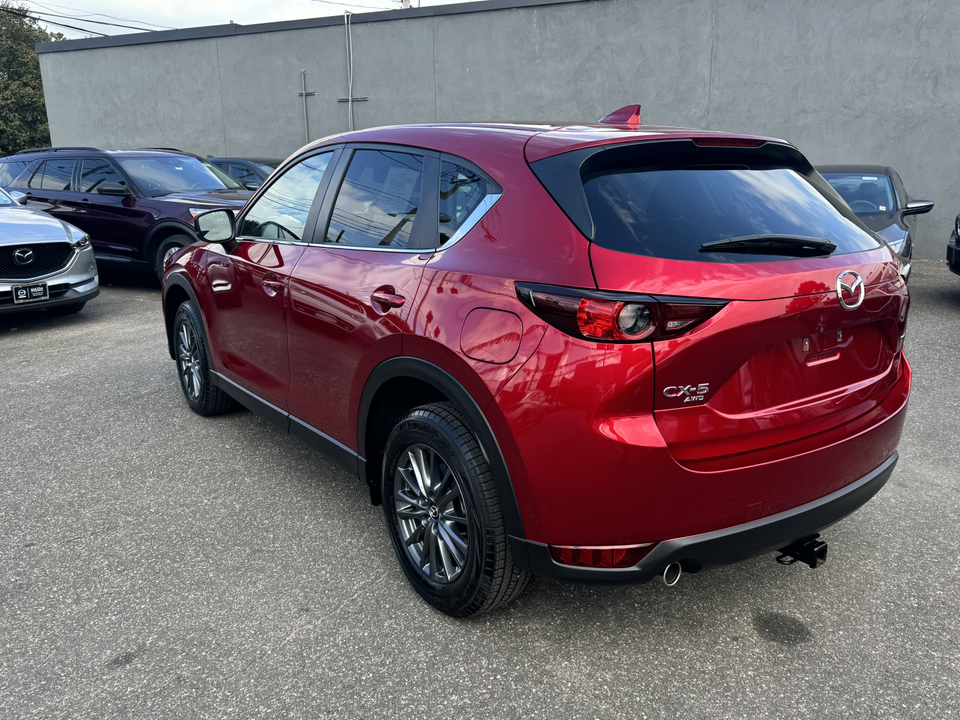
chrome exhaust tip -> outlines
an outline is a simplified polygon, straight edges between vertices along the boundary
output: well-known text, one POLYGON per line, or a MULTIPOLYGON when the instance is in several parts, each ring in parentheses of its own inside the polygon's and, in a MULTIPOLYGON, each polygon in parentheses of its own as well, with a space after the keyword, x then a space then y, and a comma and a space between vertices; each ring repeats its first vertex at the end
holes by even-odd
POLYGON ((668 565, 664 570, 660 578, 664 585, 668 587, 672 587, 677 584, 682 573, 681 563, 675 562, 668 565))

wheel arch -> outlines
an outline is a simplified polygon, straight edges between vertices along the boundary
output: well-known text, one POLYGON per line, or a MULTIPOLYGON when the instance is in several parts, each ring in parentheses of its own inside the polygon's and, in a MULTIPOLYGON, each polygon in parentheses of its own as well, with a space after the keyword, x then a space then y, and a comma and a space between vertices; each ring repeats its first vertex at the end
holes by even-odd
POLYGON ((193 301, 204 325, 204 331, 209 339, 209 333, 206 324, 206 319, 194 290, 188 280, 179 274, 171 274, 165 283, 162 300, 162 307, 169 354, 172 359, 176 360, 176 355, 173 336, 173 326, 177 308, 185 301, 193 301))
POLYGON ((199 240, 195 231, 183 222, 172 220, 165 220, 154 224, 150 229, 144 243, 144 260, 152 265, 154 262, 156 253, 161 243, 168 238, 174 235, 185 235, 191 238, 191 243, 199 240))
POLYGON ((480 405, 471 393, 453 376, 441 367, 422 359, 409 357, 396 357, 382 363, 370 374, 359 402, 357 435, 359 459, 358 468, 360 478, 368 485, 374 505, 382 502, 380 483, 383 459, 383 450, 390 432, 404 414, 416 407, 433 402, 448 402, 457 407, 466 417, 475 435, 494 478, 508 535, 518 538, 525 537, 522 518, 510 474, 499 441, 480 405))

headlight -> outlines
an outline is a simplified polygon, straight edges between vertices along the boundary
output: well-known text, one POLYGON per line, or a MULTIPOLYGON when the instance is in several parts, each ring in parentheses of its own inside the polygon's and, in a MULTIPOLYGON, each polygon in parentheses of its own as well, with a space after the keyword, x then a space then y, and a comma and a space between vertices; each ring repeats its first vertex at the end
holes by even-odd
POLYGON ((192 217, 195 218, 199 215, 203 213, 208 212, 219 208, 215 207, 204 207, 200 208, 190 207, 189 211, 192 217))
POLYGON ((955 221, 955 228, 958 238, 960 238, 960 215, 958 215, 955 221))
POLYGON ((904 237, 897 240, 893 241, 889 243, 890 247, 899 255, 903 249, 905 242, 906 238, 904 237))

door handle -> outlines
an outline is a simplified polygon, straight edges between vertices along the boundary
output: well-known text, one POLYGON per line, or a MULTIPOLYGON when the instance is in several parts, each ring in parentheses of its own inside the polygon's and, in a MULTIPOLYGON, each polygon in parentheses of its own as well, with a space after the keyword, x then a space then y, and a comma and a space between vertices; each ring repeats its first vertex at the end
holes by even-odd
POLYGON ((392 308, 398 308, 403 306, 406 298, 393 292, 389 292, 382 290, 376 290, 371 295, 371 299, 375 305, 380 307, 384 313, 388 311, 392 308))
POLYGON ((268 296, 273 297, 284 290, 284 282, 279 278, 273 275, 267 275, 262 279, 261 284, 268 296))

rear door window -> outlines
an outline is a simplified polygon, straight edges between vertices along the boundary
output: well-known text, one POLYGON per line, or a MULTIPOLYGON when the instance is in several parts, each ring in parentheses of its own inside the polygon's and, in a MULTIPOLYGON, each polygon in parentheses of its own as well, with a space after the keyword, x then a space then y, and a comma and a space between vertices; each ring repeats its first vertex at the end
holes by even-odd
POLYGON ((408 248, 421 199, 424 157, 408 153, 362 149, 354 153, 336 199, 325 238, 326 243, 351 246, 386 248, 408 248))
POLYGON ((595 242, 603 247, 631 254, 678 260, 744 263, 780 259, 784 256, 700 251, 705 243, 736 238, 779 235, 827 240, 837 246, 834 255, 878 248, 878 243, 852 218, 845 217, 806 177, 793 168, 745 162, 711 162, 707 154, 676 157, 655 156, 644 162, 637 154, 621 162, 605 160, 603 165, 585 172, 582 178, 584 194, 595 226, 595 242))
POLYGON ((71 191, 73 174, 76 164, 76 160, 70 159, 47 159, 31 180, 29 187, 55 191, 71 191), (39 185, 35 183, 39 180, 39 185))

